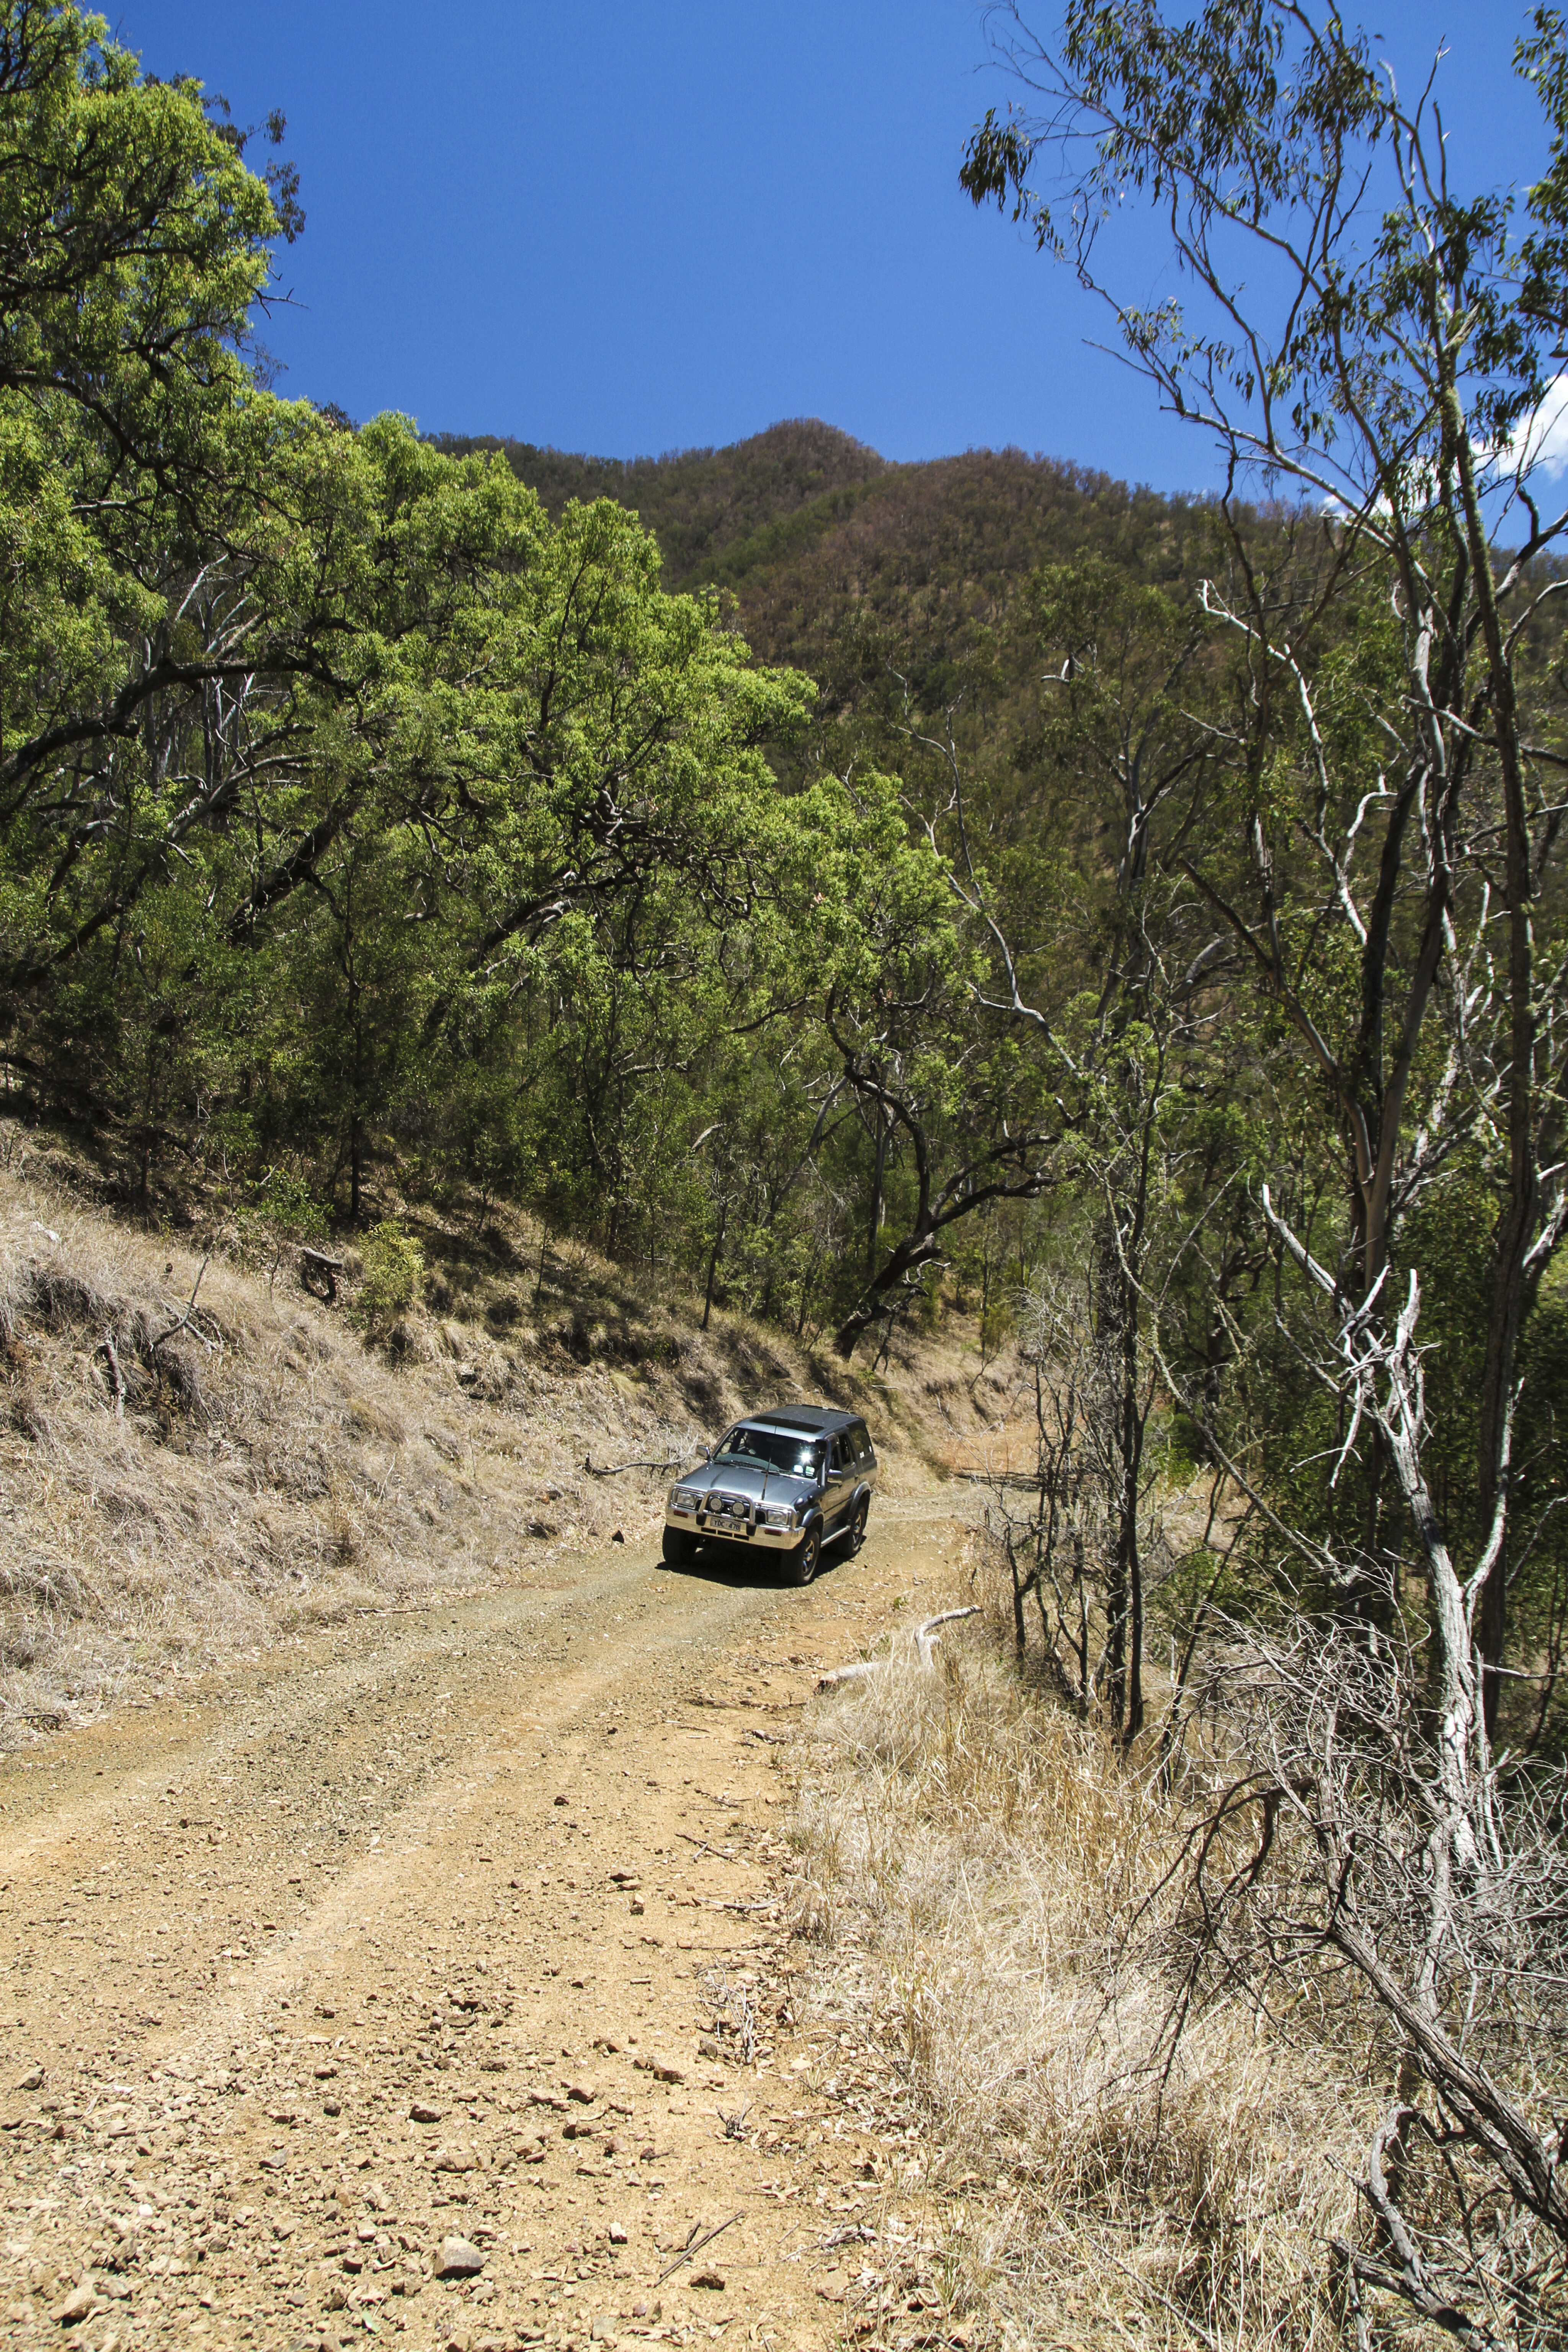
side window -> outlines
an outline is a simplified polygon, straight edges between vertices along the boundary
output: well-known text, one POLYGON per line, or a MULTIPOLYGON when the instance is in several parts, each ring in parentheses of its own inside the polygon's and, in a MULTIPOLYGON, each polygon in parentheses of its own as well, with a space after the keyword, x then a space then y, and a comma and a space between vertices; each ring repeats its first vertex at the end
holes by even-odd
POLYGON ((843 1472, 854 1467, 854 1458, 847 1436, 842 1433, 835 1438, 833 1444, 833 1465, 836 1472, 843 1472))
POLYGON ((873 1450, 867 1427, 862 1422, 856 1424, 850 1433, 857 1460, 862 1465, 868 1463, 871 1458, 873 1450))

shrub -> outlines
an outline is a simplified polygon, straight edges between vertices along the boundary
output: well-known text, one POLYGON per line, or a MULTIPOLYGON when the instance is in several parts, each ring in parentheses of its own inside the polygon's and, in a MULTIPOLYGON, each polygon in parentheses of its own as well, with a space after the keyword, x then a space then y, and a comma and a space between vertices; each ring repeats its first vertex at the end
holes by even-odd
POLYGON ((363 1269, 355 1304, 356 1314, 370 1328, 391 1324, 406 1312, 419 1297, 425 1272, 424 1254, 419 1243, 395 1221, 384 1221, 373 1228, 361 1246, 363 1269))

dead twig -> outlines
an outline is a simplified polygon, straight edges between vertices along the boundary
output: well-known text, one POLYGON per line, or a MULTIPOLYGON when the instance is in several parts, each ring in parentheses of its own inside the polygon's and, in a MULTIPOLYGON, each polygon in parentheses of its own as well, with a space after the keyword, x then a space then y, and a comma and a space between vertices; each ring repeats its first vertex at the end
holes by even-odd
POLYGON ((183 1313, 165 1330, 155 1337, 150 1343, 150 1352, 154 1354, 166 1342, 191 1326, 197 1292, 210 1259, 210 1251, 203 1259, 190 1297, 183 1313))
POLYGON ((660 2273, 656 2284, 661 2284, 678 2269, 686 2263, 743 2215, 738 2211, 702 2235, 694 2235, 688 2244, 660 2273))
POLYGON ((693 1843, 700 1851, 710 1854, 715 1858, 729 1861, 734 1858, 732 1854, 712 1846, 703 1840, 686 1832, 677 1832, 678 1835, 687 1842, 693 1843))

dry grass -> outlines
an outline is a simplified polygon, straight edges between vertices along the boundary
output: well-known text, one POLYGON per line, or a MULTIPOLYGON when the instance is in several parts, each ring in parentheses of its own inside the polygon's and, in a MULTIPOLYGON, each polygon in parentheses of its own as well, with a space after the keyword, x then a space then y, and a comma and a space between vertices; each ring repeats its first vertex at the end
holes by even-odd
POLYGON ((834 1394, 873 1412, 895 1489, 930 1485, 919 1412, 902 1412, 901 1384, 823 1363, 740 1317, 719 1315, 703 1335, 689 1298, 656 1289, 582 1250, 551 1253, 540 1281, 537 1234, 492 1227, 484 1244, 424 1213, 417 1226, 431 1263, 428 1304, 372 1346, 352 1321, 353 1258, 343 1303, 331 1308, 301 1290, 292 1255, 270 1282, 271 1255, 247 1264, 243 1240, 216 1214, 192 1218, 177 1240, 110 1213, 94 1197, 94 1172, 60 1143, 0 1121, 0 1744, 14 1744, 84 1718, 121 1695, 148 1694, 288 1634, 443 1591, 548 1576, 563 1554, 653 1534, 668 1481, 658 1471, 600 1479, 584 1468, 686 1452, 762 1397, 834 1394), (201 1275, 189 1326, 163 1338, 183 1314, 201 1275))
POLYGON ((1171 2001, 1158 1911, 1128 1937, 1138 1906, 1160 1876, 1184 1824, 1152 1778, 1119 1765, 1098 1733, 1023 1685, 989 1630, 952 1629, 938 1673, 921 1675, 910 1652, 822 1705, 814 1729, 822 1745, 800 1796, 797 1926, 822 1947, 814 1971, 816 2023, 837 2037, 839 2095, 893 2148, 892 2182, 933 2191, 931 2273, 953 2317, 986 2339, 1035 2345, 1310 2346, 1342 2340, 1324 2239, 1354 2231, 1354 2174, 1375 2109, 1364 2011, 1360 2039, 1286 2038, 1223 2002, 1188 2032, 1169 2069, 1155 2062, 1171 2001))

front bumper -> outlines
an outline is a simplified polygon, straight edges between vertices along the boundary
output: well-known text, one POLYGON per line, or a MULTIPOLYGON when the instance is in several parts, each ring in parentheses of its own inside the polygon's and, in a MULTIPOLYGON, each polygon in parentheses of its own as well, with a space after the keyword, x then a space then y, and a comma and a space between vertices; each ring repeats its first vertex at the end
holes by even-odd
POLYGON ((731 1540, 750 1548, 792 1549, 802 1540, 802 1527, 780 1528, 754 1525, 749 1520, 739 1520, 726 1513, 716 1512, 677 1513, 667 1504, 664 1526, 699 1538, 731 1540))

